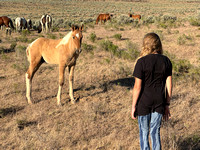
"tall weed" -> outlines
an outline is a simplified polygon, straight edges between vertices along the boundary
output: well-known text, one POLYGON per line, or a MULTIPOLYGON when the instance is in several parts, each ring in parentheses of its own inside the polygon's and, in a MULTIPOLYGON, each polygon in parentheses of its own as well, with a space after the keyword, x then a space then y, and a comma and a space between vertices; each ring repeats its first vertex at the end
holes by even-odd
POLYGON ((92 42, 95 42, 97 38, 96 34, 95 33, 91 33, 89 36, 89 40, 92 42))
POLYGON ((127 45, 127 49, 123 50, 124 49, 119 49, 117 45, 114 45, 111 41, 107 40, 102 40, 99 44, 102 49, 111 53, 111 56, 116 56, 120 58, 132 60, 135 60, 139 55, 139 53, 137 45, 129 41, 128 40, 126 47, 127 45))

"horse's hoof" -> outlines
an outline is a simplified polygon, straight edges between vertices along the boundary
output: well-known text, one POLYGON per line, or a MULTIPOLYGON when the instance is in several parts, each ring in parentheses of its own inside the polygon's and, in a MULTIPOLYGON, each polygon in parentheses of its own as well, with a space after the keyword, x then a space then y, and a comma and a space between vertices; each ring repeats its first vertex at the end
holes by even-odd
POLYGON ((71 103, 74 104, 77 102, 75 100, 71 100, 71 103))
POLYGON ((58 106, 62 106, 62 104, 61 103, 57 103, 58 106))
POLYGON ((28 100, 28 104, 33 104, 31 100, 28 100))

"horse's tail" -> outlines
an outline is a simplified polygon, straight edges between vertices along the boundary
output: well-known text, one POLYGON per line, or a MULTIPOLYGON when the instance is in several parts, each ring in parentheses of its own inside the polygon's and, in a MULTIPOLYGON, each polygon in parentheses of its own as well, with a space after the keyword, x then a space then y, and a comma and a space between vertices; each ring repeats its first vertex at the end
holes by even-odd
POLYGON ((13 23, 11 19, 10 18, 10 22, 9 22, 12 29, 15 29, 13 23))

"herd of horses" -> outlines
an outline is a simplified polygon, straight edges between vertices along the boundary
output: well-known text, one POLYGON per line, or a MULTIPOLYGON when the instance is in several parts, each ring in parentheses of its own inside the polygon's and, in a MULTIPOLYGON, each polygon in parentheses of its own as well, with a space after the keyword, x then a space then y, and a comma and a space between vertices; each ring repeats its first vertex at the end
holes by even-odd
MULTIPOLYGON (((1 18, 0 16, 0 24, 1 30, 3 30, 3 26, 7 27, 6 28, 6 34, 11 34, 11 29, 15 30, 19 32, 25 29, 29 30, 33 27, 31 19, 26 20, 24 17, 17 17, 15 20, 15 28, 14 26, 11 18, 10 18, 6 16, 2 16, 1 18)), ((39 22, 39 26, 37 27, 38 33, 42 32, 46 32, 46 33, 51 31, 52 25, 52 17, 50 15, 46 14, 44 16, 43 14, 39 22)), ((112 18, 114 16, 111 14, 107 13, 105 14, 99 14, 96 20, 96 24, 100 23, 99 22, 100 20, 101 24, 103 21, 104 23, 112 18)), ((128 16, 134 19, 138 19, 140 22, 141 16, 142 15, 134 15, 129 13, 128 16)))
MULTIPOLYGON (((81 27, 72 25, 71 30, 64 38, 58 40, 41 37, 37 39, 27 46, 26 52, 27 58, 29 62, 29 67, 25 75, 26 83, 26 97, 29 104, 32 104, 31 96, 32 84, 32 80, 34 75, 39 68, 43 63, 56 64, 59 66, 59 84, 57 96, 57 104, 61 106, 61 97, 62 89, 64 82, 64 74, 66 67, 68 67, 69 77, 69 95, 72 103, 76 103, 73 93, 74 71, 76 63, 78 57, 81 52, 81 47, 83 35, 82 34, 83 28, 83 24, 81 27)), ((16 18, 15 21, 16 29, 13 25, 13 21, 7 16, 2 16, 0 19, 0 27, 6 26, 6 30, 11 33, 11 28, 17 30, 15 31, 20 31, 25 29, 30 30, 32 27, 32 22, 30 19, 26 20, 25 18, 21 17, 16 18)), ((43 32, 50 32, 52 25, 52 17, 46 14, 41 17, 38 28, 38 33, 43 32)), ((96 25, 100 21, 105 23, 106 21, 111 20, 112 14, 99 14, 96 20, 96 25)), ((140 21, 141 17, 140 15, 135 15, 129 14, 129 16, 140 21)))
MULTIPOLYGON (((108 13, 104 14, 99 14, 96 20, 96 23, 97 25, 100 20, 102 24, 103 21, 104 23, 109 20, 111 20, 111 17, 113 17, 113 15, 108 13)), ((140 21, 141 17, 141 15, 137 14, 138 15, 134 15, 129 13, 128 15, 130 15, 128 16, 136 20, 140 21)))
MULTIPOLYGON (((6 27, 6 34, 11 34, 11 29, 15 30, 19 32, 26 29, 29 30, 32 28, 33 28, 32 20, 30 19, 27 20, 23 17, 18 17, 14 20, 15 24, 15 27, 14 27, 12 19, 6 16, 2 16, 1 18, 0 16, 0 27, 2 31, 4 26, 6 27)), ((46 32, 46 33, 51 31, 52 23, 52 17, 50 15, 46 14, 44 16, 43 14, 39 22, 39 26, 37 27, 38 33, 42 32, 46 32)))

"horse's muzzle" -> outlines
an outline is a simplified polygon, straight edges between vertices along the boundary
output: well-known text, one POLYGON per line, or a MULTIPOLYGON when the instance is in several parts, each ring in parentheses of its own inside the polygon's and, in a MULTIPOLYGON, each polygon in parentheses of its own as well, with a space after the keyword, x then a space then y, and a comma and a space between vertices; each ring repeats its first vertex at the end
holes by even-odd
POLYGON ((76 50, 76 54, 80 54, 82 51, 81 47, 80 49, 78 49, 76 50))

